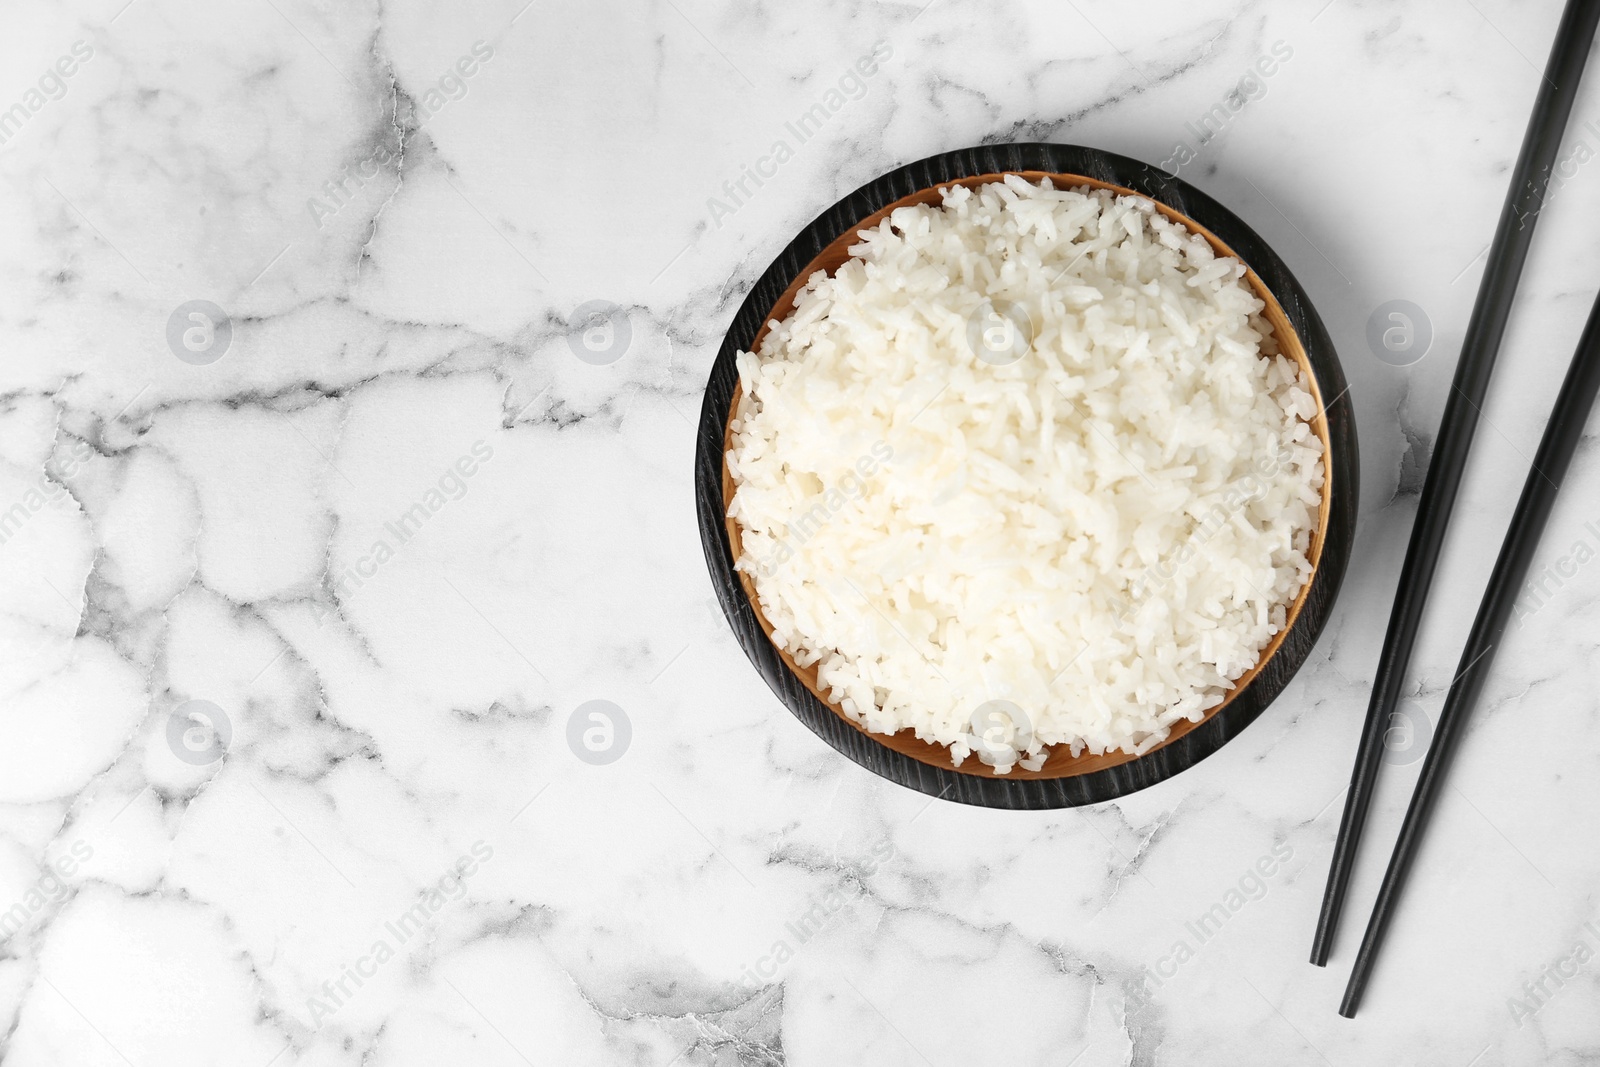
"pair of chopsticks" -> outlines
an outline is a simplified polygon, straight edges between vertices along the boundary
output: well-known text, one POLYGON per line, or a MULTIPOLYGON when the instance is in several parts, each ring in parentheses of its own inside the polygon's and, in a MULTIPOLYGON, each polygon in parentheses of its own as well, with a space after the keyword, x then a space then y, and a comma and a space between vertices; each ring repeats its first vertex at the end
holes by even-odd
MULTIPOLYGON (((1416 635, 1487 388, 1561 140, 1600 17, 1600 0, 1567 0, 1479 287, 1422 493, 1377 671, 1319 918, 1311 961, 1321 967, 1327 962, 1384 751, 1384 735, 1400 696, 1416 635)), ((1452 682, 1340 1007, 1341 1016, 1354 1017, 1467 718, 1481 692, 1534 553, 1600 387, 1600 303, 1597 299, 1563 382, 1469 636, 1456 679, 1452 682)))

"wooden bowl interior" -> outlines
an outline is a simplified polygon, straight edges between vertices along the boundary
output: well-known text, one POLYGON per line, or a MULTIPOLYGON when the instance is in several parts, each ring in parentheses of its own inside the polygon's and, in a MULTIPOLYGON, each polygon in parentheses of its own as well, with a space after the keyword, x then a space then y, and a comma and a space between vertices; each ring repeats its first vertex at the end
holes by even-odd
MULTIPOLYGON (((1303 346, 1273 293, 1247 264, 1246 280, 1265 305, 1262 315, 1271 328, 1281 354, 1296 361, 1309 385, 1318 410, 1311 423, 1323 446, 1324 482, 1318 517, 1307 556, 1313 569, 1287 614, 1285 626, 1264 649, 1256 665, 1238 679, 1222 703, 1208 710, 1199 722, 1180 720, 1154 751, 1181 738, 1227 707, 1265 667, 1294 625, 1312 585, 1328 528, 1332 491, 1331 449, 1324 398, 1303 346)), ((791 313, 806 279, 819 269, 831 275, 850 258, 848 248, 857 243, 857 231, 874 227, 898 207, 941 203, 941 189, 956 185, 971 187, 999 181, 1005 174, 995 173, 964 178, 924 189, 885 206, 836 239, 801 271, 769 312, 750 347, 757 351, 773 323, 791 313)), ((837 706, 819 686, 816 667, 801 667, 777 641, 772 644, 790 671, 824 704, 850 726, 884 746, 932 766, 985 777, 997 777, 993 769, 973 755, 954 767, 947 747, 918 739, 910 728, 891 735, 869 732, 837 706)), ((1070 777, 1117 766, 1142 757, 1120 752, 1072 756, 1067 745, 1055 745, 1041 770, 1032 772, 1016 765, 1004 778, 1017 779, 1070 777)), ((1123 187, 1081 176, 1033 171, 1013 171, 1033 183, 1048 176, 1057 188, 1085 186, 1150 199, 1123 187)), ((1206 239, 1219 256, 1241 258, 1214 234, 1190 218, 1157 201, 1152 201, 1160 213, 1206 239)), ((737 521, 726 517, 735 489, 724 458, 722 468, 723 513, 734 560, 742 555, 741 533, 737 521)), ((763 614, 750 573, 740 570, 738 576, 755 616, 770 642, 774 631, 763 614)), ((724 457, 732 446, 731 423, 743 390, 736 384, 724 430, 724 457)))

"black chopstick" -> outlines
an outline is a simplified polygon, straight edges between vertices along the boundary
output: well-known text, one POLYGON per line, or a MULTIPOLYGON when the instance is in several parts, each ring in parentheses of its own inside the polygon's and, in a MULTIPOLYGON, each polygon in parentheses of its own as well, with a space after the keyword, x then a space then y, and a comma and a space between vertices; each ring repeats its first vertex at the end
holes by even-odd
POLYGON ((1399 699, 1421 617, 1484 398, 1555 159, 1600 16, 1600 0, 1569 0, 1564 9, 1496 230, 1465 337, 1421 496, 1367 711, 1314 940, 1311 962, 1321 967, 1327 963, 1381 761, 1385 731, 1399 699))
POLYGON ((1600 389, 1600 300, 1598 296, 1562 385, 1499 554, 1442 711, 1340 1007, 1340 1015, 1353 1018, 1417 851, 1430 813, 1442 788, 1449 762, 1489 672, 1541 536, 1600 389))

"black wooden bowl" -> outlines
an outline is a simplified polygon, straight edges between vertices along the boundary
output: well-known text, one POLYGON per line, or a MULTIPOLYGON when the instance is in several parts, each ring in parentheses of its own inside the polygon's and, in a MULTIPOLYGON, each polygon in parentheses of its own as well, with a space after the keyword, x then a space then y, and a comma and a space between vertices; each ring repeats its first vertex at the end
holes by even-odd
POLYGON ((1282 691, 1309 654, 1332 609, 1349 557, 1358 500, 1358 457, 1355 427, 1340 365, 1328 334, 1296 279, 1260 237, 1226 208, 1173 175, 1131 159, 1086 147, 1015 143, 946 153, 898 168, 846 196, 802 231, 757 281, 729 328, 711 372, 697 430, 695 480, 698 523, 707 562, 723 610, 747 655, 786 707, 832 746, 867 769, 904 786, 965 803, 1012 809, 1044 809, 1106 801, 1149 786, 1190 767, 1240 733, 1282 691), (1196 724, 1180 720, 1163 743, 1139 757, 1118 752, 1074 757, 1059 745, 1038 773, 1018 767, 1001 776, 972 756, 954 768, 946 748, 919 740, 908 730, 891 735, 869 733, 825 697, 813 669, 802 668, 771 640, 748 577, 734 570, 740 529, 726 517, 733 487, 724 464, 730 414, 738 391, 735 354, 756 348, 770 321, 787 315, 805 278, 819 268, 832 272, 847 258, 856 230, 875 224, 892 208, 911 203, 938 203, 940 186, 994 181, 1007 172, 1035 180, 1049 174, 1058 186, 1085 184, 1149 197, 1161 212, 1205 237, 1220 254, 1235 256, 1249 267, 1246 279, 1268 306, 1262 315, 1273 328, 1280 350, 1307 371, 1319 409, 1311 424, 1325 444, 1323 500, 1309 555, 1314 573, 1288 612, 1288 623, 1221 703, 1196 724))

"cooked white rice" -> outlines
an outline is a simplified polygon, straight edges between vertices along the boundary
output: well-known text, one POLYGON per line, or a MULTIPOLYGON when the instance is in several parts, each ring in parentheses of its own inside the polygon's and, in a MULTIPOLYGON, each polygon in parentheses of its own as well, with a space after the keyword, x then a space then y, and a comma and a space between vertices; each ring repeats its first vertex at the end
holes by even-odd
POLYGON ((1323 483, 1321 444, 1308 422, 1317 409, 1294 364, 1277 351, 1242 266, 1137 197, 1032 184, 1012 175, 1000 183, 945 189, 942 207, 902 207, 861 238, 835 277, 814 273, 789 318, 773 324, 758 353, 739 353, 740 396, 727 463, 736 488, 729 513, 741 529, 740 569, 750 574, 774 639, 803 665, 816 664, 825 693, 871 732, 914 730, 919 738, 950 746, 955 764, 974 751, 1001 771, 1043 765, 1046 745, 1069 744, 1072 753, 1147 752, 1182 718, 1197 722, 1261 656, 1311 572, 1307 554, 1323 483))

